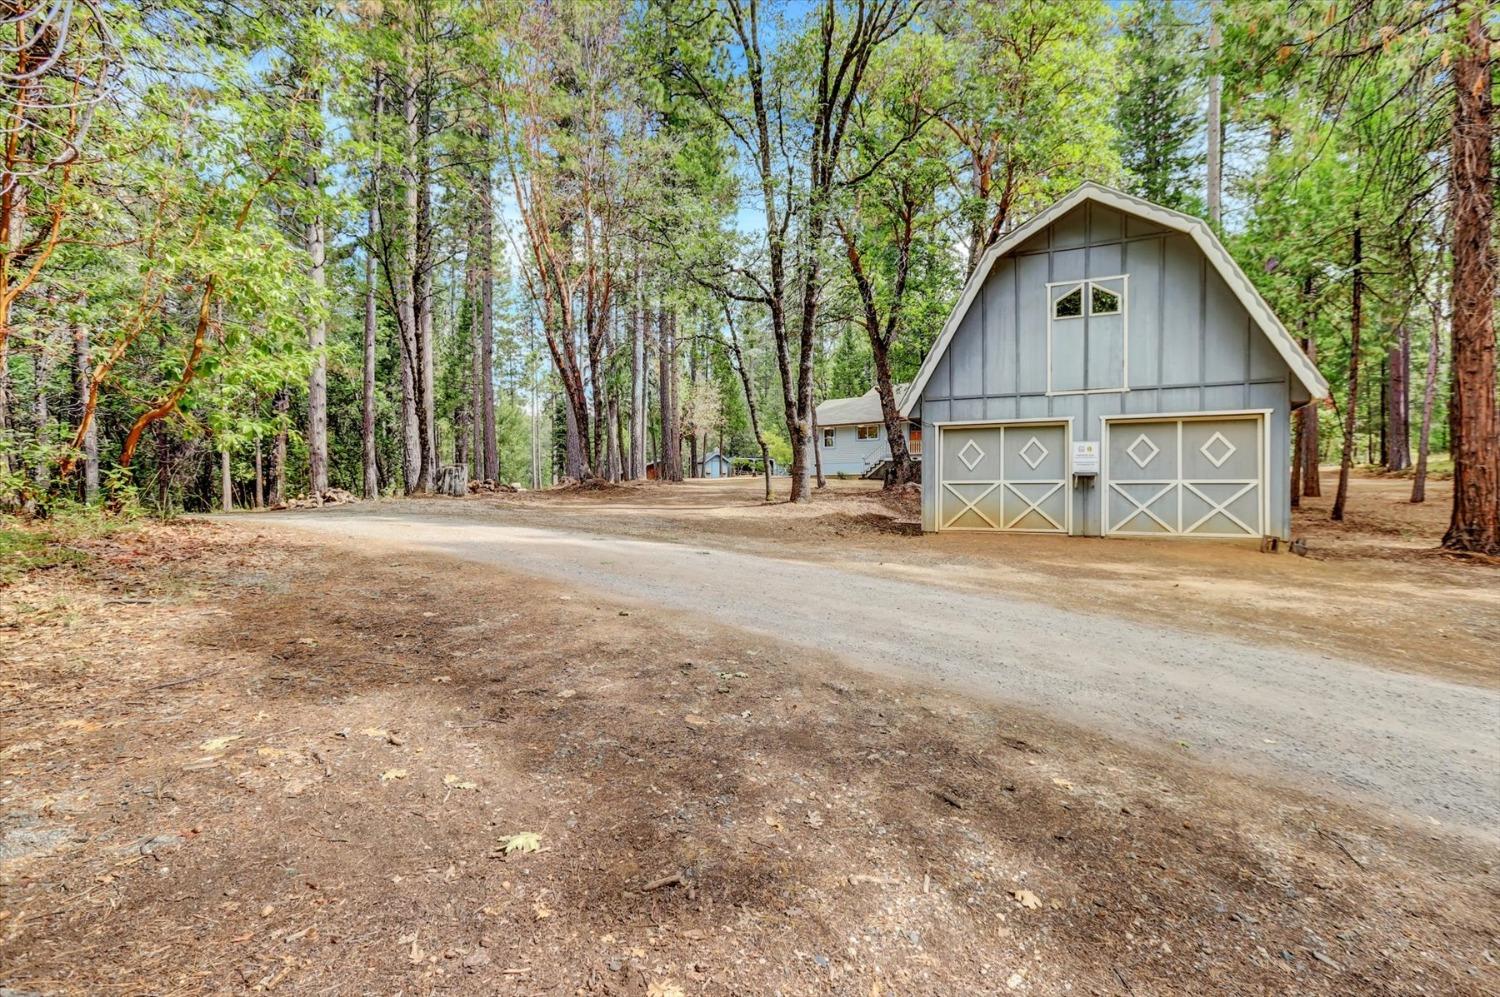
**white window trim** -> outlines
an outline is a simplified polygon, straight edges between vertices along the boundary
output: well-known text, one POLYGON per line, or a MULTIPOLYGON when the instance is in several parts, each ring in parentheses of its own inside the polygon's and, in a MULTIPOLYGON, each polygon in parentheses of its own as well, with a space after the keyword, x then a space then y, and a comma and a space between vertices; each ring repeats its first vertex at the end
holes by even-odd
POLYGON ((836 427, 825 427, 821 429, 822 437, 821 443, 823 448, 828 449, 836 446, 837 432, 836 427))
POLYGON ((880 439, 879 424, 862 424, 857 427, 856 436, 857 441, 863 441, 876 440, 880 439), (871 431, 869 436, 864 435, 866 430, 871 431))
POLYGON ((1092 317, 1096 315, 1105 317, 1115 315, 1124 315, 1123 279, 1120 293, 1106 287, 1100 288, 1107 293, 1115 297, 1117 304, 1114 311, 1094 312, 1093 305, 1095 285, 1102 284, 1103 280, 1090 280, 1086 314, 1092 317))
POLYGON ((1128 366, 1129 344, 1127 301, 1128 295, 1128 274, 1111 275, 1051 282, 1047 282, 1046 335, 1047 396, 1106 394, 1118 394, 1130 391, 1128 366), (1120 315, 1122 331, 1122 383, 1119 387, 1084 389, 1054 389, 1052 385, 1053 321, 1069 321, 1081 319, 1091 314, 1091 303, 1090 285, 1104 282, 1119 281, 1121 286, 1119 291, 1120 307, 1117 312, 1103 313, 1104 316, 1120 315), (1083 288, 1084 314, 1056 319, 1053 288, 1066 287, 1070 291, 1075 286, 1083 288))
POLYGON ((1053 319, 1062 320, 1082 319, 1087 313, 1087 281, 1080 281, 1075 283, 1071 282, 1052 283, 1048 284, 1049 309, 1053 319), (1071 295, 1077 289, 1080 293, 1080 311, 1078 315, 1058 316, 1056 312, 1057 305, 1065 298, 1071 295), (1056 286, 1066 286, 1064 293, 1054 298, 1050 290, 1056 286))

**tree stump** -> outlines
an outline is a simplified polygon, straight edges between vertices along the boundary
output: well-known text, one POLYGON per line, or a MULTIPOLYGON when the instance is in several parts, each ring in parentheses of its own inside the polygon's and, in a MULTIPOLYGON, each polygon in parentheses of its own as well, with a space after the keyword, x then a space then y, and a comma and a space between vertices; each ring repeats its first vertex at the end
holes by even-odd
POLYGON ((437 490, 440 494, 458 497, 466 495, 468 491, 468 465, 458 464, 445 465, 440 468, 437 480, 437 490))

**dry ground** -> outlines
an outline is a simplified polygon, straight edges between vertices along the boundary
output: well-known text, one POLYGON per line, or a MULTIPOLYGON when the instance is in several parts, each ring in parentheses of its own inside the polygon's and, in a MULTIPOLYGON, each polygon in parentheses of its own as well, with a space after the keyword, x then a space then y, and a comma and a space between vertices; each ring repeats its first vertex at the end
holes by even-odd
MULTIPOLYGON (((207 992, 599 994, 1244 993, 1479 994, 1500 989, 1500 882, 1491 842, 1446 838, 1392 819, 1156 756, 1025 714, 856 673, 774 643, 665 613, 642 613, 482 566, 264 536, 252 521, 156 527, 83 544, 88 560, 33 572, 0 592, 0 889, 0 983, 22 993, 207 992), (505 855, 503 840, 534 831, 542 850, 505 855)), ((874 551, 865 520, 821 524, 874 551)), ((1027 570, 1067 578, 1066 567, 1030 555, 1027 570)), ((1450 571, 1442 562, 1398 561, 1399 571, 1450 571)), ((1298 573, 1325 562, 1264 558, 1298 573)))
MULTIPOLYGON (((1063 606, 1289 646, 1500 688, 1500 563, 1457 560, 1434 550, 1448 522, 1452 482, 1431 481, 1424 505, 1409 504, 1409 478, 1356 475, 1344 524, 1328 521, 1337 474, 1324 470, 1323 498, 1310 498, 1294 515, 1294 536, 1307 539, 1309 556, 1260 554, 1255 543, 1130 539, 1089 539, 1031 535, 919 534, 915 498, 889 499, 872 482, 829 480, 829 490, 808 506, 764 505, 762 480, 694 481, 676 485, 652 482, 595 490, 472 497, 467 503, 495 507, 507 521, 738 549, 821 562, 938 585, 1004 592, 1063 606)), ((427 511, 455 510, 457 506, 434 502, 427 511)))

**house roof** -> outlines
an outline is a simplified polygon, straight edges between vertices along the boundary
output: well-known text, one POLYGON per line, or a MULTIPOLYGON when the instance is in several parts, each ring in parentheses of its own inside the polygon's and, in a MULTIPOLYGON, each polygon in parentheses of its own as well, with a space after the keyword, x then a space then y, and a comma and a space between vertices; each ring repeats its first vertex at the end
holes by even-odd
POLYGON ((1200 219, 1099 184, 1088 181, 998 241, 985 254, 972 273, 931 351, 900 401, 900 413, 908 416, 951 342, 958 327, 995 263, 1009 252, 1080 205, 1092 201, 1148 220, 1162 227, 1189 235, 1270 342, 1312 399, 1328 397, 1329 389, 1327 382, 1206 223, 1200 219))
MULTIPOLYGON (((876 424, 884 421, 877 389, 871 388, 867 393, 856 397, 828 399, 819 404, 816 409, 816 421, 819 428, 861 424, 876 424)), ((908 386, 903 384, 895 384, 892 389, 899 404, 908 386)))

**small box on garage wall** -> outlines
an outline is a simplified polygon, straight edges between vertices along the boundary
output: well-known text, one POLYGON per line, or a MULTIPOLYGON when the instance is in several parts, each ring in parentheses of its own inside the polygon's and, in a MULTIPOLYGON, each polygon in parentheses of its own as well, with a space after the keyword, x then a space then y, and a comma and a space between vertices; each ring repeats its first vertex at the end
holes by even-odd
POLYGON ((1100 469, 1100 449, 1098 441, 1075 441, 1072 445, 1072 473, 1077 476, 1098 476, 1100 469))

